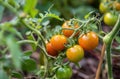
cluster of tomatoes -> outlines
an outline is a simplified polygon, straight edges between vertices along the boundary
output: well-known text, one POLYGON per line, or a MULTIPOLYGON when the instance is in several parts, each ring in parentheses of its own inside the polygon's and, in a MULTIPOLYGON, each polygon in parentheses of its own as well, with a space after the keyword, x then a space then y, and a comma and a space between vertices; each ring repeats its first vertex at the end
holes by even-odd
POLYGON ((120 10, 120 2, 116 0, 117 1, 108 0, 104 0, 100 3, 99 8, 100 12, 104 14, 103 20, 106 25, 110 26, 114 26, 117 21, 118 17, 118 14, 120 10))
MULTIPOLYGON (((76 63, 83 59, 84 55, 84 50, 88 51, 91 50, 92 50, 97 47, 98 43, 99 43, 99 39, 97 34, 95 32, 91 31, 88 32, 83 34, 80 34, 80 33, 79 29, 77 32, 74 33, 74 32, 75 30, 72 29, 76 29, 80 27, 79 26, 76 22, 74 25, 69 25, 69 22, 71 21, 65 21, 67 22, 63 23, 62 28, 62 33, 60 34, 55 35, 51 37, 50 41, 46 44, 46 49, 48 54, 52 56, 56 57, 60 54, 58 53, 62 53, 64 52, 60 52, 64 50, 65 52, 66 58, 70 61, 74 63, 76 63), (69 46, 66 44, 70 44, 68 40, 73 34, 73 32, 74 34, 74 35, 73 38, 77 38, 77 43, 73 44, 74 45, 69 46)), ((57 71, 56 76, 57 76, 58 79, 69 79, 72 75, 72 71, 70 67, 62 67, 62 68, 60 67, 57 71), (62 73, 60 74, 65 76, 58 76, 57 74, 60 73, 62 73)))

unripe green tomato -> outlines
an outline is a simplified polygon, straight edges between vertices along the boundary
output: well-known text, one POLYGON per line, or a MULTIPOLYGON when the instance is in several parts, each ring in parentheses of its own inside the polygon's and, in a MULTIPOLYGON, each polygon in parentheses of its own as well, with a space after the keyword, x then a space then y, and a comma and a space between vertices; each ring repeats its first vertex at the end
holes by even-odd
POLYGON ((118 17, 118 16, 110 12, 107 12, 104 16, 104 23, 109 26, 114 26, 117 21, 118 17))
POLYGON ((109 6, 103 2, 101 2, 99 6, 99 9, 101 13, 105 13, 109 11, 109 6))
POLYGON ((58 68, 56 72, 56 75, 57 79, 70 79, 72 75, 72 71, 71 67, 67 66, 63 66, 63 67, 58 68))

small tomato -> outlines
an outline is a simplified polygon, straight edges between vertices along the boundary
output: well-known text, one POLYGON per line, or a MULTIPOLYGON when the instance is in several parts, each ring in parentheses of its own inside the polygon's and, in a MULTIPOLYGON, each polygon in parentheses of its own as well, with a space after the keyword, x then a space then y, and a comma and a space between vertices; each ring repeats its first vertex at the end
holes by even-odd
POLYGON ((114 26, 117 21, 118 17, 118 16, 110 12, 107 12, 104 16, 104 23, 108 25, 109 26, 114 26))
POLYGON ((60 51, 64 49, 65 47, 66 42, 67 44, 67 38, 63 35, 54 35, 53 37, 52 35, 51 41, 50 39, 51 44, 55 50, 60 51))
POLYGON ((99 9, 101 13, 105 13, 109 11, 109 4, 108 6, 105 2, 101 2, 99 6, 99 9))
POLYGON ((70 79, 72 75, 72 71, 71 67, 67 66, 63 66, 63 67, 58 68, 56 72, 56 75, 57 79, 70 79))
POLYGON ((66 54, 67 58, 72 62, 76 62, 75 63, 80 61, 84 56, 84 52, 83 48, 79 45, 75 45, 72 47, 67 49, 66 54))
POLYGON ((50 42, 46 44, 46 49, 48 54, 52 56, 57 56, 58 54, 58 53, 53 47, 51 43, 50 42))
MULTIPOLYGON (((69 37, 73 34, 74 30, 67 30, 73 28, 74 29, 79 27, 77 23, 75 24, 74 25, 74 26, 69 25, 69 21, 65 21, 67 22, 64 22, 62 26, 63 30, 62 29, 63 34, 67 37, 69 37), (67 29, 64 29, 65 28, 67 29)), ((76 34, 77 35, 79 32, 76 33, 76 34)))
POLYGON ((115 1, 113 5, 114 5, 115 9, 118 11, 120 11, 120 3, 115 1))
POLYGON ((88 50, 92 50, 97 47, 98 43, 99 43, 99 39, 97 34, 96 33, 91 31, 92 32, 89 32, 85 34, 82 35, 78 40, 79 45, 84 49, 90 51, 88 50))

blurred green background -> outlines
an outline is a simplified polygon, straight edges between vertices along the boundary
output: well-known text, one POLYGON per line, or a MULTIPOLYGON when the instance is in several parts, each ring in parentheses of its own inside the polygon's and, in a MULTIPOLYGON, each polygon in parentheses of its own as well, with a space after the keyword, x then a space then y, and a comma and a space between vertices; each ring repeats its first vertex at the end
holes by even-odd
POLYGON ((100 0, 40 0, 38 3, 37 7, 40 11, 41 12, 47 11, 49 8, 51 12, 56 14, 63 18, 65 18, 67 20, 74 17, 77 18, 83 19, 84 17, 84 15, 93 10, 98 11, 98 7, 99 7, 100 0), (51 6, 51 10, 50 8, 51 6))

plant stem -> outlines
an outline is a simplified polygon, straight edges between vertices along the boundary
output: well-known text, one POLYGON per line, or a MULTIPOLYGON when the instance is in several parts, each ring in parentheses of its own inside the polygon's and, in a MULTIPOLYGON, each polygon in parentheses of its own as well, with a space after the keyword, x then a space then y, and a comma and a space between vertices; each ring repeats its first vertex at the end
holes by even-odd
POLYGON ((101 69, 102 63, 104 59, 105 51, 105 44, 103 44, 102 48, 100 61, 98 67, 96 74, 96 75, 95 79, 99 79, 99 77, 101 69))
POLYGON ((37 42, 30 40, 24 40, 16 42, 20 44, 25 43, 31 43, 37 45, 37 42))
POLYGON ((24 20, 20 20, 21 22, 22 23, 31 30, 35 32, 37 35, 38 33, 38 35, 41 39, 43 42, 44 47, 46 47, 45 44, 46 46, 45 41, 45 40, 41 33, 42 32, 40 32, 27 24, 24 20))
POLYGON ((111 52, 111 46, 114 38, 119 31, 120 29, 120 13, 117 21, 117 22, 111 32, 108 33, 103 39, 103 41, 106 45, 106 50, 107 60, 108 74, 108 78, 110 79, 114 79, 113 76, 112 67, 112 63, 111 59, 112 61, 111 52))
POLYGON ((6 2, 2 0, 0 0, 0 4, 6 7, 19 17, 19 15, 16 9, 6 2))
POLYGON ((74 37, 77 32, 78 32, 80 28, 81 28, 86 24, 83 23, 80 27, 76 28, 71 36, 69 37, 70 39, 74 37))
POLYGON ((106 47, 106 51, 107 59, 106 58, 107 62, 108 72, 108 77, 109 79, 113 79, 112 64, 112 60, 111 53, 111 43, 108 43, 106 47))

